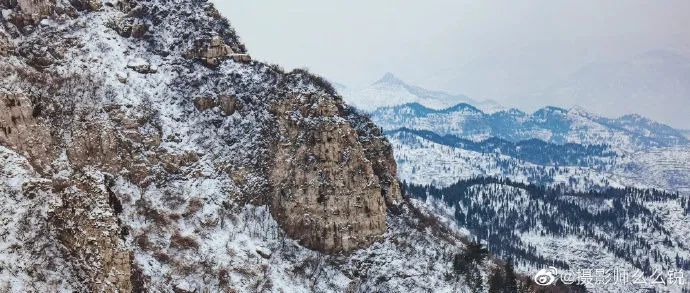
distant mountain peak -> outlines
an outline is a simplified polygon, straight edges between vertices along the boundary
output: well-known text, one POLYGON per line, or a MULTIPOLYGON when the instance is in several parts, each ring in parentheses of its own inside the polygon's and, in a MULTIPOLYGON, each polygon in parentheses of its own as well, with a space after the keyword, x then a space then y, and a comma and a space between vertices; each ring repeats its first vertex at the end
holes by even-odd
POLYGON ((627 114, 620 117, 619 116, 619 120, 629 120, 634 121, 636 120, 651 121, 651 120, 639 114, 635 113, 630 113, 632 114, 627 114))
POLYGON ((565 109, 560 107, 552 106, 546 106, 534 112, 533 115, 540 116, 538 115, 547 114, 554 114, 554 113, 562 115, 568 113, 568 110, 565 109))
POLYGON ((468 110, 472 112, 483 113, 483 111, 474 106, 467 103, 459 103, 457 104, 442 110, 440 111, 445 112, 455 112, 464 110, 468 110))
POLYGON ((568 110, 568 114, 575 115, 583 117, 592 118, 597 118, 598 116, 585 108, 581 106, 577 105, 575 105, 568 110))
POLYGON ((400 79, 390 72, 387 72, 380 79, 373 83, 374 85, 377 84, 400 84, 404 85, 406 83, 400 79))
POLYGON ((368 86, 360 89, 353 89, 338 85, 336 87, 346 101, 354 106, 366 111, 373 111, 379 108, 391 107, 401 105, 405 105, 413 102, 430 109, 439 110, 451 108, 459 104, 468 104, 475 108, 487 113, 493 113, 504 109, 504 107, 494 101, 476 101, 462 94, 453 94, 438 90, 431 90, 403 81, 391 72, 387 72, 379 79, 368 86))

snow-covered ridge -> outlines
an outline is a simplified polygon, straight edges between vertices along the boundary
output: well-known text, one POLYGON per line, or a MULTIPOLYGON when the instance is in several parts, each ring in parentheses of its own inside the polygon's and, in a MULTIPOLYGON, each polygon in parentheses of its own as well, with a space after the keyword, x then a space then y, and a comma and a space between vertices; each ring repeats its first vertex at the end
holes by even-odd
POLYGON ((512 142, 499 138, 494 137, 477 142, 464 139, 449 134, 441 136, 430 131, 401 128, 384 132, 388 137, 400 140, 409 140, 414 141, 416 136, 437 144, 482 153, 490 153, 509 156, 529 162, 542 165, 573 166, 583 166, 604 165, 611 162, 618 154, 607 146, 603 145, 583 145, 571 143, 563 144, 555 144, 536 139, 516 142, 512 142))
POLYGON ((372 120, 386 130, 391 130, 403 127, 419 130, 429 130, 441 135, 450 134, 466 139, 478 141, 496 137, 515 142, 533 139, 539 139, 556 144, 575 143, 586 145, 609 145, 616 149, 627 151, 643 149, 649 147, 665 147, 690 144, 690 142, 681 132, 670 127, 637 115, 628 115, 613 119, 597 116, 577 107, 569 110, 555 107, 545 107, 530 114, 514 109, 505 110, 492 113, 486 113, 467 104, 462 104, 442 109, 432 109, 417 103, 411 103, 402 105, 379 108, 371 113, 372 120))

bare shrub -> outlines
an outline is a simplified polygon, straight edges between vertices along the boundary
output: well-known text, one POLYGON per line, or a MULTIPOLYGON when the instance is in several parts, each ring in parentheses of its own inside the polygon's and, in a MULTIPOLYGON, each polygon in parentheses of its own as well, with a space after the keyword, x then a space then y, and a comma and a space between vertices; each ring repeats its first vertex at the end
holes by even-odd
POLYGON ((180 249, 186 250, 189 249, 198 249, 199 247, 199 243, 193 238, 188 236, 184 236, 182 235, 178 232, 177 232, 171 236, 170 241, 170 247, 180 249))
POLYGON ((329 81, 322 77, 309 72, 307 69, 301 68, 292 70, 291 74, 300 75, 305 78, 307 78, 307 81, 311 83, 317 87, 323 90, 328 94, 332 96, 337 96, 337 92, 329 81))

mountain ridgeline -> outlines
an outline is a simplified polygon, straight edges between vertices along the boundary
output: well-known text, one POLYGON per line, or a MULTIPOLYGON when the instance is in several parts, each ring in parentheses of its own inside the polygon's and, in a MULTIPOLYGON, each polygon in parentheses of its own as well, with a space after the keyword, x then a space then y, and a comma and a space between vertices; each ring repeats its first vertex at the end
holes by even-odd
POLYGON ((628 115, 615 119, 597 116, 578 108, 568 110, 555 107, 547 107, 530 114, 514 109, 486 113, 469 104, 461 104, 438 110, 426 107, 418 103, 411 103, 402 105, 380 108, 370 113, 372 120, 386 130, 394 130, 402 127, 410 129, 431 131, 440 135, 453 135, 457 137, 474 141, 481 141, 494 137, 513 142, 537 139, 556 144, 575 143, 586 145, 608 145, 617 149, 634 150, 650 147, 665 147, 690 144, 688 140, 680 131, 637 115, 628 115))

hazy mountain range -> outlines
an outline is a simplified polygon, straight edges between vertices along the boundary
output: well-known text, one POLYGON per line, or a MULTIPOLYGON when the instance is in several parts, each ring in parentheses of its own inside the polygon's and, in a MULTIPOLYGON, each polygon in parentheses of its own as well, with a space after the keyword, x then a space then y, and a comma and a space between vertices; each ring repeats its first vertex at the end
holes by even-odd
POLYGON ((690 127, 690 69, 690 58, 669 51, 658 50, 647 52, 619 62, 593 63, 583 67, 556 83, 533 95, 524 97, 534 103, 548 101, 548 104, 569 107, 577 105, 584 106, 590 111, 611 116, 616 116, 632 113, 639 113, 656 120, 685 128, 690 127))
POLYGON ((679 128, 690 129, 690 119, 687 114, 690 107, 690 59, 685 50, 667 49, 639 49, 638 54, 629 55, 625 54, 600 56, 595 52, 579 49, 570 49, 575 44, 562 44, 553 49, 571 58, 554 58, 556 55, 542 54, 543 47, 529 47, 487 56, 459 66, 453 66, 445 70, 436 72, 418 80, 418 84, 428 87, 462 92, 473 98, 488 98, 505 105, 531 111, 546 106, 555 106, 567 108, 577 105, 582 106, 595 113, 607 116, 619 116, 630 113, 637 113, 679 128))
POLYGON ((380 107, 393 106, 406 103, 417 103, 433 109, 440 109, 449 107, 461 103, 466 103, 471 104, 487 112, 493 112, 504 108, 494 101, 478 101, 461 94, 452 94, 442 91, 430 90, 404 82, 391 73, 386 73, 383 77, 366 87, 362 88, 351 88, 338 83, 334 84, 339 93, 343 96, 346 102, 362 110, 368 111, 372 111, 380 107))
MULTIPOLYGON (((353 89, 336 82, 335 86, 345 101, 364 111, 371 113, 373 120, 387 131, 403 127, 411 129, 432 131, 440 135, 454 135, 460 138, 476 141, 485 140, 494 137, 515 142, 524 140, 537 139, 552 143, 608 144, 617 149, 632 150, 649 147, 663 147, 688 144, 687 132, 679 130, 640 115, 627 113, 617 118, 608 118, 595 114, 588 108, 577 106, 567 109, 548 105, 529 114, 514 108, 506 108, 493 101, 476 101, 464 95, 450 94, 442 91, 430 90, 405 82, 388 72, 379 80, 364 88, 353 89)), ((647 62, 637 62, 641 64, 653 64, 666 63, 679 55, 657 53, 647 55, 647 62)))

